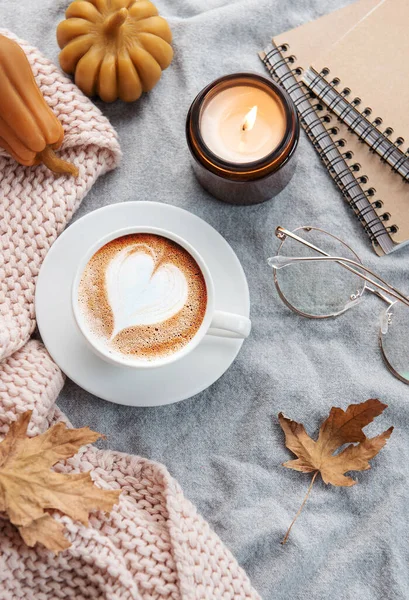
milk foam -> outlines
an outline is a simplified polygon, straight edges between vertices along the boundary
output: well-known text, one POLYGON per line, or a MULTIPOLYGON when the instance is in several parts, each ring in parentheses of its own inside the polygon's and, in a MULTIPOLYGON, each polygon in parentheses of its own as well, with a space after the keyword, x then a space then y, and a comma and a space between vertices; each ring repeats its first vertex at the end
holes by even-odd
POLYGON ((110 262, 106 272, 106 289, 109 304, 113 313, 114 321, 114 328, 110 339, 115 337, 120 331, 128 327, 162 323, 177 314, 187 302, 188 294, 188 284, 185 276, 176 265, 164 262, 157 267, 158 258, 153 250, 146 245, 140 244, 125 248, 116 255, 110 262))
POLYGON ((109 353, 144 361, 170 355, 184 347, 195 336, 205 316, 207 304, 207 289, 203 273, 194 258, 182 247, 175 242, 160 235, 144 233, 136 233, 119 237, 108 243, 95 253, 84 269, 78 289, 78 302, 84 325, 99 347, 103 346, 109 353))

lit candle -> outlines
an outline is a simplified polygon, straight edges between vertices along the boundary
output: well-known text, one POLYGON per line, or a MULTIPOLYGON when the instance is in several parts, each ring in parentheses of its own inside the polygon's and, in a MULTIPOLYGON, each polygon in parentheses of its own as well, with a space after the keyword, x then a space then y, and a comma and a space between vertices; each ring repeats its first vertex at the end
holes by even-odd
POLYGON ((200 128, 203 140, 210 150, 217 156, 230 162, 239 163, 251 162, 263 158, 274 150, 284 138, 286 127, 286 119, 284 109, 281 103, 274 97, 262 90, 251 86, 236 86, 225 89, 211 99, 203 109, 200 122, 200 128))
POLYGON ((187 121, 187 140, 194 159, 193 167, 202 186, 219 199, 232 203, 245 204, 261 202, 274 196, 287 184, 294 171, 295 161, 290 161, 298 142, 299 125, 295 107, 286 93, 273 82, 255 74, 238 74, 224 77, 211 84, 198 95, 190 109, 187 121))

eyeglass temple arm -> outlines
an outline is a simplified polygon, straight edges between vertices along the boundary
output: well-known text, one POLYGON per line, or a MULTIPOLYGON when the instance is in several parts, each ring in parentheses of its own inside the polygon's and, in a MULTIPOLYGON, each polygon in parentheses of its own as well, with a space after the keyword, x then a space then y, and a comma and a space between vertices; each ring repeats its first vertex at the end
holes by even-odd
POLYGON ((292 232, 288 231, 282 227, 277 227, 276 232, 276 236, 280 239, 285 239, 287 236, 297 241, 323 255, 322 257, 283 257, 278 256, 270 259, 269 264, 277 268, 281 268, 294 262, 315 261, 331 261, 336 262, 346 269, 358 276, 362 279, 408 306, 409 306, 409 298, 368 268, 358 262, 342 257, 332 257, 324 251, 302 238, 292 232), (349 265, 352 265, 368 273, 383 283, 384 286, 373 280, 349 265))

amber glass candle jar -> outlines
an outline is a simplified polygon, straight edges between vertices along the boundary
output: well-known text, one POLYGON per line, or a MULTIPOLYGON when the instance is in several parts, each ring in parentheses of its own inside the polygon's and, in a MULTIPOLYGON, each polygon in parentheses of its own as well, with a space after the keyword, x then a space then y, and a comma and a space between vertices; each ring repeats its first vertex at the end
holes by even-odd
POLYGON ((300 128, 296 109, 289 95, 273 81, 253 73, 238 73, 219 78, 201 91, 194 100, 189 110, 186 125, 187 142, 192 156, 193 169, 201 185, 218 199, 234 204, 256 204, 272 198, 284 189, 294 173, 296 161, 294 156, 298 141, 300 128))

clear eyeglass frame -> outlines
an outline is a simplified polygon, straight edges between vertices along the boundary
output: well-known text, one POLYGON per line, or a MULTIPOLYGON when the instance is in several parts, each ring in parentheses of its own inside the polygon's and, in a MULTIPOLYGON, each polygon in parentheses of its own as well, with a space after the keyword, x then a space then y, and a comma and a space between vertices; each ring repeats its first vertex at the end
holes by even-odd
POLYGON ((347 243, 336 236, 318 227, 303 226, 291 231, 279 226, 274 233, 281 242, 277 255, 268 259, 268 263, 273 269, 275 286, 280 298, 287 307, 300 316, 312 319, 324 319, 337 317, 352 308, 363 300, 364 294, 368 292, 374 294, 388 305, 382 316, 379 334, 379 345, 384 362, 392 374, 405 384, 409 385, 409 336, 405 333, 401 333, 405 354, 405 365, 404 369, 397 366, 397 362, 401 363, 401 351, 395 352, 395 359, 391 361, 385 342, 397 307, 405 307, 403 313, 406 332, 406 322, 409 327, 409 298, 369 268, 363 265, 358 255, 347 243), (362 288, 350 295, 344 306, 321 315, 314 314, 296 306, 291 302, 280 284, 278 273, 283 269, 287 269, 294 265, 310 264, 318 262, 328 263, 335 263, 360 279, 363 283, 362 288), (333 256, 300 235, 303 231, 307 233, 314 232, 322 236, 329 236, 327 239, 340 244, 346 249, 351 257, 339 256, 333 256), (314 252, 313 256, 288 256, 284 254, 286 240, 291 240, 314 252))

